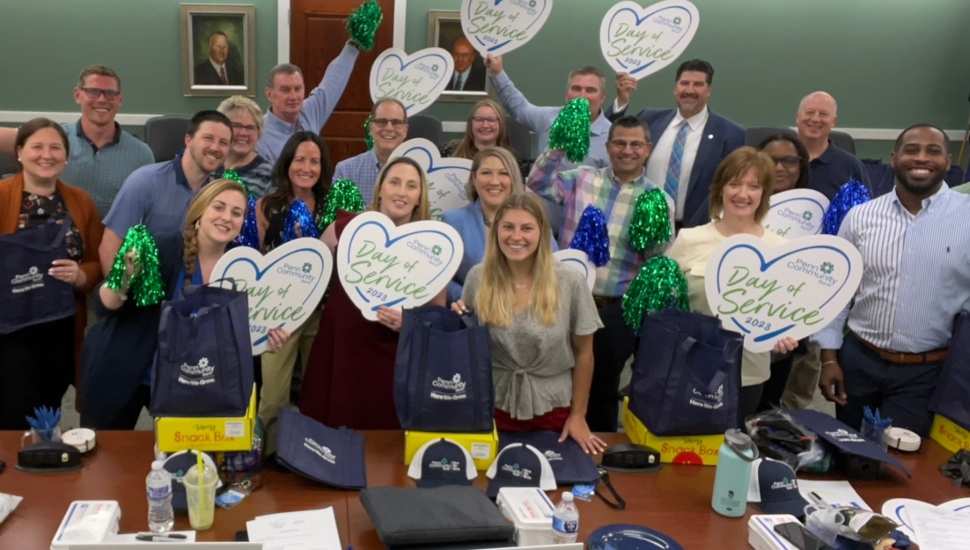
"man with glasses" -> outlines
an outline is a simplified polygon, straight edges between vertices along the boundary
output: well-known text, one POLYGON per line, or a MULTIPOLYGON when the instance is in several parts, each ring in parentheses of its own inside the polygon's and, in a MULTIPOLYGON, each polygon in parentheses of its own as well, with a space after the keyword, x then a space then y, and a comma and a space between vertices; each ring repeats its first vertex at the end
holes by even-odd
POLYGON ((396 99, 385 97, 377 100, 372 107, 369 132, 374 144, 371 150, 339 162, 335 167, 334 180, 348 179, 354 182, 360 190, 364 203, 368 204, 372 199, 379 171, 389 159, 391 154, 405 139, 408 131, 407 114, 403 103, 396 99))
POLYGON ((265 94, 270 103, 270 107, 266 114, 264 132, 257 145, 257 152, 265 159, 274 164, 287 140, 298 131, 321 132, 343 93, 349 79, 359 52, 352 41, 348 41, 339 55, 330 63, 319 85, 304 99, 305 85, 301 69, 295 65, 287 63, 277 65, 269 73, 265 94))
MULTIPOLYGON (((604 326, 594 334, 594 370, 586 419, 591 431, 616 431, 618 418, 620 374, 626 362, 634 353, 635 333, 624 323, 620 300, 646 259, 662 250, 639 252, 629 243, 629 229, 637 198, 645 191, 656 188, 644 169, 653 149, 648 126, 635 117, 629 116, 620 118, 613 122, 607 135, 606 147, 611 165, 603 168, 585 166, 563 171, 564 155, 563 151, 547 151, 538 158, 527 183, 531 189, 548 200, 563 207, 565 218, 559 237, 560 249, 568 248, 584 210, 589 204, 604 212, 610 240, 610 263, 597 269, 593 294, 604 326)), ((668 206, 673 213, 673 200, 668 196, 668 206)))
POLYGON ((830 135, 837 122, 837 104, 833 96, 823 91, 818 91, 808 95, 801 100, 796 116, 796 124, 799 138, 808 150, 810 159, 809 180, 809 188, 819 191, 831 200, 842 185, 853 179, 859 181, 869 187, 868 174, 863 164, 856 156, 833 145, 830 139, 830 135))
MULTIPOLYGON (((663 187, 676 203, 675 220, 688 226, 697 213, 704 207, 715 172, 721 161, 734 150, 745 144, 745 129, 728 119, 711 112, 707 105, 711 92, 714 69, 706 60, 692 59, 684 62, 677 69, 673 94, 678 109, 643 109, 636 116, 648 125, 656 140, 656 146, 647 167, 647 177, 663 187)), ((620 73, 616 80, 617 102, 606 111, 606 116, 612 120, 624 114, 629 104, 631 93, 637 89, 637 81, 627 73, 620 73)))
MULTIPOLYGON (((138 168, 154 162, 153 154, 147 145, 131 134, 123 130, 115 119, 123 102, 120 79, 112 69, 102 65, 93 65, 83 69, 78 78, 78 84, 74 91, 74 99, 81 109, 81 118, 76 122, 63 124, 70 146, 70 156, 60 179, 66 183, 82 188, 90 194, 102 218, 107 214, 116 195, 127 177, 138 168)), ((17 130, 13 128, 0 128, 0 151, 12 153, 17 130)))

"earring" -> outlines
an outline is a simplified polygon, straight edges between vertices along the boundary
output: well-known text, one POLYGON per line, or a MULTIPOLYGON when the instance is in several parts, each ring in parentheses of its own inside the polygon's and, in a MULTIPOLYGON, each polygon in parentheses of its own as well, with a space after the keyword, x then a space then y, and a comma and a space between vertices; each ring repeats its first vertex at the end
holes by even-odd
POLYGON ((197 220, 194 225, 194 227, 197 231, 199 229, 200 225, 200 220, 197 220))

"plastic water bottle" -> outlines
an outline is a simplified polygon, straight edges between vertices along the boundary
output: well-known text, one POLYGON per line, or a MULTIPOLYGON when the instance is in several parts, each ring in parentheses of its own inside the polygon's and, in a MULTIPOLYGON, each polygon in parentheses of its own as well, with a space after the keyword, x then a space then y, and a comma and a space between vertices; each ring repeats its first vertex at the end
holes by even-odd
POLYGON ((576 542, 578 536, 579 514, 574 501, 574 495, 570 492, 563 492, 561 500, 556 507, 553 513, 552 525, 553 527, 553 540, 555 544, 567 544, 576 542))
POLYGON ((148 521, 150 532, 166 532, 171 530, 174 524, 174 514, 172 504, 172 483, 170 473, 165 470, 163 461, 157 460, 152 462, 152 470, 146 480, 146 484, 148 503, 148 521))

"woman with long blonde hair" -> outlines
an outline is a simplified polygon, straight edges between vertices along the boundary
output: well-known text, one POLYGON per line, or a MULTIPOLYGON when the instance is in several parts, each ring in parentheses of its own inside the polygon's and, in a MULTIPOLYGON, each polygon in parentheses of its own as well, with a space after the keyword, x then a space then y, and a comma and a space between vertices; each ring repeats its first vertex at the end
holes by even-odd
MULTIPOLYGON (((401 429, 393 399, 393 377, 402 312, 399 307, 379 307, 376 322, 366 319, 344 290, 336 272, 330 282, 328 303, 321 316, 320 325, 309 359, 299 401, 300 412, 331 427, 345 426, 352 429, 401 429)), ((378 175, 373 199, 368 209, 383 214, 396 226, 429 219, 427 179, 421 167, 411 158, 398 157, 388 161, 378 175)), ((346 226, 357 214, 340 211, 334 223, 326 228, 321 238, 334 252, 346 226)), ((443 290, 430 304, 445 306, 443 290)))
POLYGON ((607 448, 605 443, 591 433, 585 419, 593 368, 593 334, 602 327, 591 292, 584 277, 574 270, 558 263, 551 252, 549 219, 540 198, 530 193, 517 193, 506 199, 498 209, 493 226, 489 233, 483 263, 470 269, 460 299, 451 306, 458 313, 476 312, 480 323, 489 326, 492 343, 493 380, 496 399, 495 419, 499 430, 514 431, 549 430, 561 432, 561 440, 571 437, 587 452, 594 454, 607 448))

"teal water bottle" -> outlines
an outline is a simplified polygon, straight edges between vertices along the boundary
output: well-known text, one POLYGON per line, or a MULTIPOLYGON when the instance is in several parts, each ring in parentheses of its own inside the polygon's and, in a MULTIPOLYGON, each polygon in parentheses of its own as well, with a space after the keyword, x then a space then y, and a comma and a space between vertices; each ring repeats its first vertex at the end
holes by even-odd
POLYGON ((736 429, 729 429, 725 434, 725 439, 719 450, 712 502, 713 509, 718 513, 727 517, 742 517, 745 513, 747 502, 747 496, 753 461, 759 457, 758 449, 748 435, 736 429))

